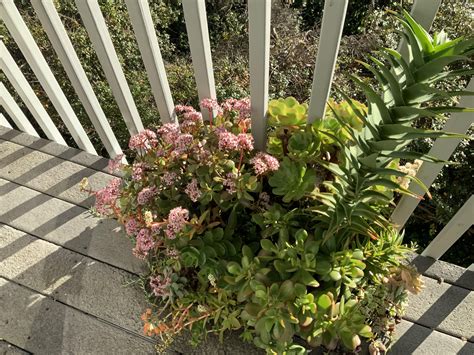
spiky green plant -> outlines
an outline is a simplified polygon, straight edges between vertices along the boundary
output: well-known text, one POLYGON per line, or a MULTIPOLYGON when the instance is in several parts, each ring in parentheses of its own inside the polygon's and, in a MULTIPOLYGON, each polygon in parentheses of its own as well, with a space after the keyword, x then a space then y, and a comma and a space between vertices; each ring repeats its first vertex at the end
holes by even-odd
POLYGON ((473 69, 453 70, 445 69, 452 63, 461 61, 470 62, 469 56, 474 53, 474 38, 460 38, 450 41, 443 32, 431 36, 404 10, 402 15, 395 14, 406 31, 400 33, 405 39, 408 54, 406 58, 396 51, 384 47, 378 54, 381 59, 371 57, 372 64, 360 62, 363 66, 374 74, 378 84, 378 91, 353 74, 352 79, 365 93, 368 103, 368 114, 363 113, 346 94, 342 94, 360 119, 364 122, 364 128, 359 131, 350 126, 330 104, 334 116, 349 132, 355 145, 351 146, 341 143, 345 164, 336 164, 322 160, 318 162, 331 171, 338 178, 327 186, 331 191, 318 195, 325 204, 317 209, 320 214, 318 219, 326 223, 327 228, 324 232, 324 240, 330 242, 347 241, 352 236, 359 234, 377 238, 376 225, 384 227, 390 223, 373 204, 378 201, 384 204, 390 203, 392 197, 382 191, 386 188, 420 198, 396 182, 396 177, 407 177, 415 181, 428 193, 427 187, 417 178, 408 176, 392 167, 396 159, 418 159, 430 162, 444 162, 434 157, 418 152, 408 151, 407 147, 416 138, 431 138, 459 137, 459 135, 442 131, 427 130, 413 127, 415 120, 421 117, 437 117, 444 113, 466 111, 473 112, 473 108, 455 107, 434 107, 433 102, 442 98, 464 95, 473 95, 473 92, 463 91, 444 92, 434 86, 440 80, 473 74, 473 69))

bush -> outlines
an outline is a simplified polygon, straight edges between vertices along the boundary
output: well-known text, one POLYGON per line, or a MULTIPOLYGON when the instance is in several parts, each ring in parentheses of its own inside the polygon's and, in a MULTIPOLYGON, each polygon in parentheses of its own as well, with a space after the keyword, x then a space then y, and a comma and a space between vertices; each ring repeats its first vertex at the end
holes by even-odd
POLYGON ((343 102, 330 101, 326 118, 308 125, 307 106, 290 97, 270 101, 268 107, 269 132, 266 152, 254 150, 250 126, 250 104, 248 99, 227 99, 220 106, 216 100, 206 99, 200 103, 211 119, 205 124, 202 115, 190 106, 176 106, 179 123, 162 124, 156 130, 146 130, 132 137, 128 145, 137 155, 132 165, 122 165, 119 156, 109 167, 121 170, 123 178, 115 178, 102 190, 92 191, 84 180, 81 187, 96 196, 95 210, 101 215, 118 218, 135 245, 134 254, 148 263, 148 271, 140 281, 152 307, 143 314, 145 334, 160 336, 166 345, 183 330, 190 329, 193 344, 197 344, 209 333, 219 334, 222 340, 225 331, 241 329, 243 339, 272 354, 306 354, 307 348, 321 346, 330 351, 358 351, 362 338, 368 339, 373 353, 384 348, 377 340, 390 336, 391 325, 401 315, 408 291, 419 292, 422 284, 415 272, 405 265, 412 248, 402 244, 402 237, 388 220, 389 208, 398 193, 421 198, 406 189, 410 180, 427 190, 411 171, 414 165, 399 166, 399 159, 444 162, 408 147, 419 138, 460 137, 456 134, 413 127, 415 120, 422 116, 433 117, 440 113, 474 110, 466 108, 438 107, 435 102, 457 92, 436 90, 435 85, 442 73, 457 77, 459 73, 445 68, 447 63, 462 59, 474 49, 474 40, 449 41, 438 35, 431 39, 405 11, 398 19, 410 34, 408 45, 415 55, 407 63, 395 50, 381 49, 379 59, 385 58, 390 66, 374 58, 362 65, 376 77, 374 88, 355 75, 352 79, 366 97, 369 107, 346 96, 343 102), (295 343, 294 336, 304 339, 304 346, 295 343))

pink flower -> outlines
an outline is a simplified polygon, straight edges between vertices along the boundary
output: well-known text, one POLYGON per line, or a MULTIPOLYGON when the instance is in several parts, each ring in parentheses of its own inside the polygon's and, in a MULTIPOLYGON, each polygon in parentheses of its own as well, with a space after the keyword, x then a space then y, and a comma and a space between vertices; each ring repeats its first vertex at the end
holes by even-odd
POLYGON ((132 166, 132 179, 135 181, 137 181, 141 180, 142 177, 144 172, 145 164, 143 163, 134 163, 132 166))
POLYGON ((245 133, 241 133, 237 135, 238 143, 238 147, 243 150, 250 151, 254 149, 253 142, 254 142, 253 139, 252 135, 245 133))
POLYGON ((158 297, 165 297, 170 295, 171 293, 170 288, 171 282, 171 278, 168 276, 162 275, 158 275, 150 278, 150 286, 154 295, 158 297))
POLYGON ((250 161, 253 165, 256 174, 258 175, 262 175, 268 172, 278 170, 279 166, 279 163, 277 159, 270 155, 262 152, 258 152, 255 157, 250 160, 250 161))
POLYGON ((123 164, 122 163, 123 154, 119 154, 113 159, 109 160, 108 165, 108 171, 111 173, 113 173, 121 168, 123 164))
POLYGON ((226 178, 223 180, 223 184, 226 188, 227 192, 230 194, 234 194, 236 191, 236 185, 235 180, 236 176, 235 174, 230 172, 226 174, 226 178))
POLYGON ((177 178, 177 174, 174 172, 165 172, 162 177, 161 180, 161 181, 164 185, 169 187, 176 183, 177 178))
POLYGON ((176 105, 174 111, 178 114, 182 114, 182 113, 186 114, 186 113, 195 111, 195 109, 191 106, 180 105, 176 105))
POLYGON ((224 150, 230 151, 231 150, 237 150, 239 145, 238 137, 232 133, 228 131, 224 130, 218 134, 219 141, 218 142, 219 149, 224 150))
POLYGON ((226 99, 222 104, 222 106, 223 110, 229 112, 227 111, 232 111, 234 108, 235 103, 239 100, 232 98, 229 99, 226 99))
POLYGON ((197 129, 203 125, 203 121, 202 114, 199 112, 193 111, 195 112, 186 112, 184 115, 184 120, 181 124, 180 126, 182 131, 186 133, 195 133, 197 129))
POLYGON ((137 239, 136 248, 141 251, 141 252, 146 253, 151 249, 154 247, 154 242, 152 238, 148 229, 143 228, 139 231, 137 235, 137 239))
POLYGON ((141 190, 138 194, 137 197, 137 201, 139 205, 144 205, 147 203, 156 195, 157 191, 156 187, 152 186, 154 187, 146 187, 141 190))
POLYGON ((185 133, 187 134, 180 134, 177 138, 175 142, 175 149, 174 151, 179 155, 184 153, 190 149, 192 145, 193 141, 193 136, 190 134, 185 133))
POLYGON ((200 104, 201 107, 206 108, 210 111, 215 110, 221 110, 221 109, 216 99, 205 98, 207 99, 203 99, 200 104))
POLYGON ((156 146, 157 142, 157 138, 156 133, 150 130, 147 129, 131 137, 129 143, 129 148, 138 151, 142 149, 146 151, 147 150, 151 148, 156 146))
POLYGON ((237 100, 234 105, 234 109, 238 110, 239 111, 239 115, 241 119, 250 117, 251 108, 250 104, 250 100, 249 98, 245 98, 243 99, 237 100))
POLYGON ((95 194, 96 199, 95 203, 95 207, 98 213, 103 214, 109 214, 111 211, 113 206, 115 206, 118 197, 120 193, 120 187, 122 179, 118 178, 114 178, 102 189, 98 190, 95 194))
POLYGON ((156 235, 157 234, 162 230, 162 225, 159 223, 155 223, 157 222, 153 223, 152 222, 150 229, 151 227, 151 230, 152 234, 156 235))
POLYGON ((129 219, 128 219, 126 223, 125 224, 125 228, 127 235, 132 236, 136 234, 138 230, 138 226, 136 221, 133 217, 129 219))
POLYGON ((186 187, 185 192, 193 202, 197 202, 201 195, 202 194, 199 188, 197 179, 193 178, 191 181, 186 187))
POLYGON ((168 224, 165 233, 169 239, 174 239, 179 232, 184 228, 189 218, 189 211, 181 207, 176 207, 170 211, 168 218, 168 224))
POLYGON ((157 130, 158 133, 163 141, 167 144, 172 145, 180 134, 180 129, 178 124, 176 123, 166 123, 157 130))

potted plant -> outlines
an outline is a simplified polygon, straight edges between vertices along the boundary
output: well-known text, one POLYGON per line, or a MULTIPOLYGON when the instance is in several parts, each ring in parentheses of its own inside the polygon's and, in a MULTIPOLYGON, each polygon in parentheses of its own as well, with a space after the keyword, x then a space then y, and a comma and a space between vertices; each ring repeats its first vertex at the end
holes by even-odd
POLYGON ((473 38, 449 41, 443 32, 432 37, 405 12, 397 16, 405 31, 409 55, 409 61, 393 50, 382 48, 371 64, 361 63, 376 78, 378 90, 356 77, 351 76, 367 96, 367 106, 342 94, 346 101, 328 103, 326 118, 307 125, 307 105, 290 98, 270 101, 268 108, 268 141, 266 153, 253 148, 249 100, 229 99, 220 104, 210 99, 202 101, 201 107, 217 114, 206 123, 198 111, 188 106, 176 106, 179 124, 168 123, 132 136, 129 147, 136 155, 133 164, 123 165, 118 158, 111 162, 111 168, 120 170, 124 174, 99 191, 87 190, 96 195, 95 210, 102 215, 117 218, 135 244, 132 252, 147 263, 148 271, 139 281, 151 306, 142 316, 145 334, 159 337, 165 346, 183 331, 188 331, 195 346, 209 334, 218 334, 221 340, 227 331, 240 331, 240 337, 271 354, 302 354, 315 347, 336 352, 355 352, 364 340, 373 354, 386 352, 387 338, 402 313, 408 291, 420 292, 421 284, 418 274, 406 263, 406 257, 415 247, 402 245, 402 236, 388 220, 390 205, 399 194, 415 195, 407 189, 407 179, 427 189, 407 167, 399 168, 400 160, 440 162, 437 158, 407 150, 413 139, 457 136, 449 133, 415 128, 411 125, 418 117, 436 117, 443 113, 470 110, 458 107, 433 107, 432 102, 441 98, 471 93, 439 91, 433 86, 439 80, 472 73, 468 70, 444 70, 447 64, 466 59, 473 51, 473 38))

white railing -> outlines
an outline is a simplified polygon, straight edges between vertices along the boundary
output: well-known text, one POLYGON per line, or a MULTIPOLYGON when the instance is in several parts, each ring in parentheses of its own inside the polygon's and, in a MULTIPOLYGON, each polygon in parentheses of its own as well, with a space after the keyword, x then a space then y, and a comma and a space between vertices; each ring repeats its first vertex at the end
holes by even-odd
MULTIPOLYGON (((57 12, 53 0, 32 0, 33 7, 75 90, 110 157, 121 154, 122 150, 108 122, 57 12)), ((0 0, 0 16, 26 59, 78 147, 92 154, 97 153, 12 0, 0 0)), ((266 130, 266 114, 268 98, 269 72, 271 0, 248 0, 249 24, 249 57, 252 130, 257 148, 264 149, 266 130)), ((143 130, 143 125, 118 58, 97 0, 76 0, 76 4, 113 94, 130 134, 143 130)), ((308 118, 310 122, 323 117, 329 95, 347 8, 348 0, 326 0, 322 22, 321 35, 315 66, 308 118)), ((174 105, 147 0, 125 0, 156 104, 163 122, 175 122, 174 105)), ((205 0, 182 0, 185 19, 199 99, 216 97, 214 77, 206 16, 205 0)), ((0 40, 0 68, 14 88, 47 138, 61 144, 66 144, 63 138, 10 54, 4 44, 0 40)), ((472 224, 474 201, 472 196, 422 254, 438 259, 472 224)), ((34 128, 6 88, 0 84, 0 103, 17 128, 29 134, 39 136, 34 128)), ((412 9, 412 15, 424 28, 429 29, 442 0, 416 0, 412 9)), ((420 200, 404 195, 390 219, 401 229, 415 209, 420 200)), ((465 133, 473 122, 473 113, 455 113, 446 124, 445 131, 465 133)), ((454 139, 438 139, 429 153, 443 159, 448 159, 461 141, 454 139)), ((431 185, 441 169, 440 165, 424 163, 417 175, 426 185, 431 185)), ((459 106, 474 107, 473 97, 463 97, 459 106)), ((0 126, 12 127, 9 121, 0 113, 0 126)), ((412 186, 412 191, 418 194, 424 193, 416 186, 412 186)), ((404 52, 404 43, 400 42, 400 51, 404 52)), ((467 90, 474 90, 472 80, 467 90)))

